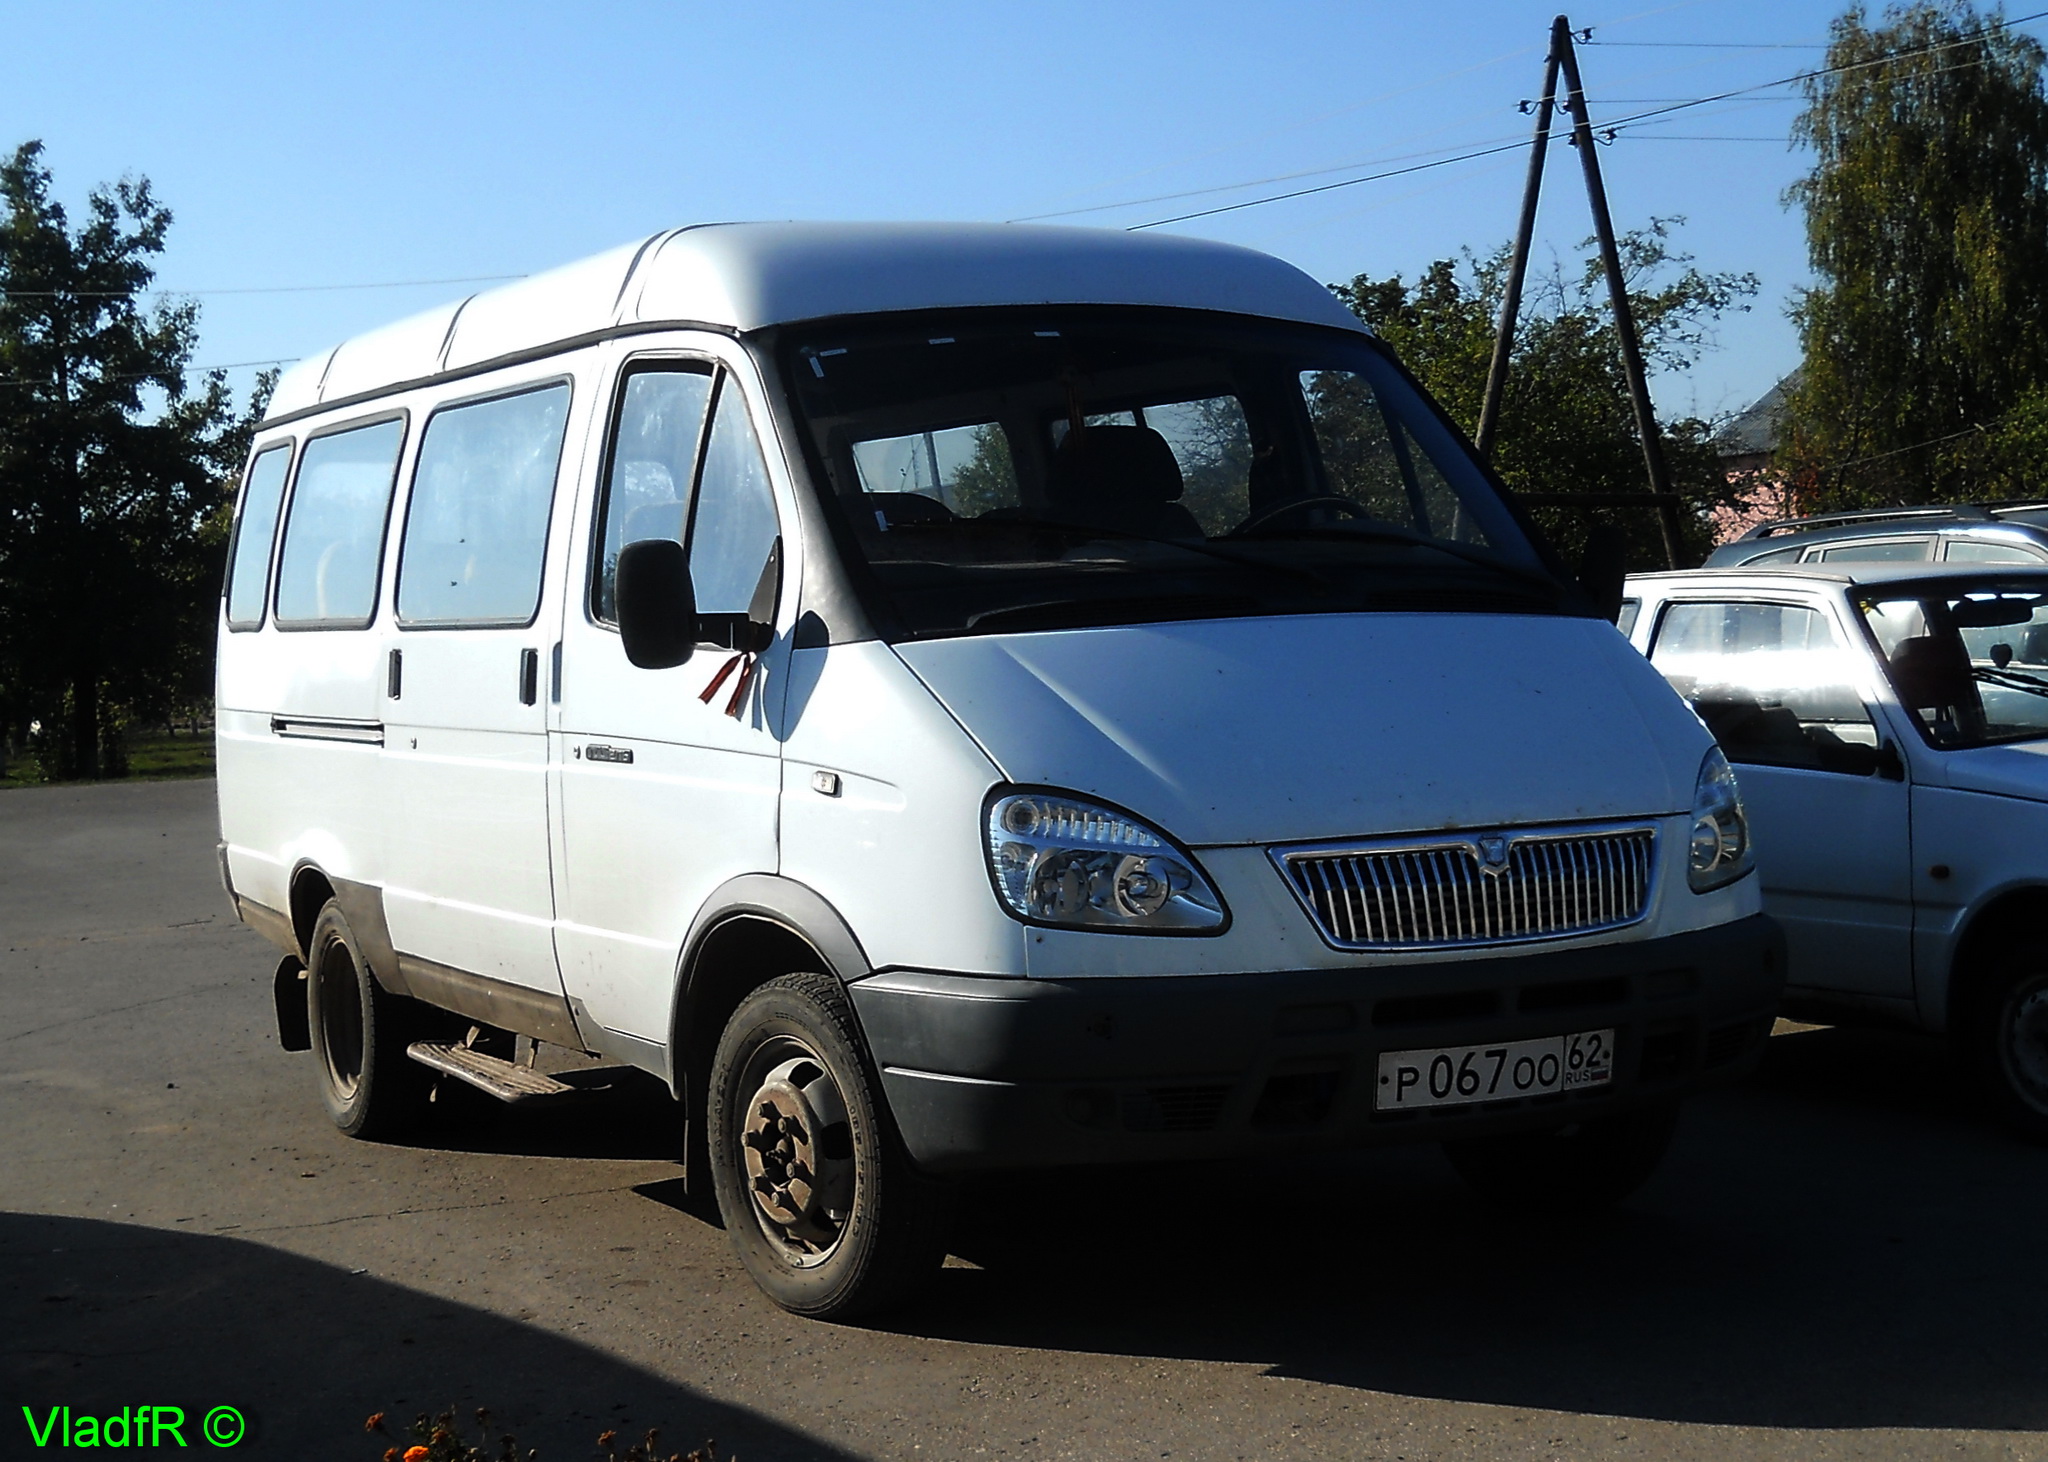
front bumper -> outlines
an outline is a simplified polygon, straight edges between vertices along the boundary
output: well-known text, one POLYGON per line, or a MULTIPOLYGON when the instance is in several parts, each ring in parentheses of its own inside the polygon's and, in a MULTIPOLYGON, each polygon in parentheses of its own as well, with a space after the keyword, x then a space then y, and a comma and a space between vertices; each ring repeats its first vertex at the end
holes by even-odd
POLYGON ((897 1123, 914 1160, 938 1172, 1245 1155, 1295 1146, 1432 1141, 1575 1122, 1682 1095, 1744 1075, 1762 1052, 1783 986, 1783 939, 1772 920, 1764 915, 1654 940, 1455 962, 1248 974, 1038 981, 894 970, 848 986, 897 1123), (1377 1057, 1383 1051, 1488 1043, 1613 1027, 1616 1033, 1615 1080, 1591 1091, 1394 1114, 1373 1111, 1377 1057))

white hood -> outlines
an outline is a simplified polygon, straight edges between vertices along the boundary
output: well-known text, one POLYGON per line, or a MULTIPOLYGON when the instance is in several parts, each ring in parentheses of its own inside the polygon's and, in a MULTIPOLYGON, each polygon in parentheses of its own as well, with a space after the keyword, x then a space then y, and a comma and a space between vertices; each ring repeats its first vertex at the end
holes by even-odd
POLYGON ((942 640, 898 645, 897 651, 1014 782, 1066 788, 1116 803, 1191 845, 1258 843, 1684 812, 1691 804, 1698 765, 1711 741, 1695 716, 1611 625, 1589 619, 1508 615, 1387 613, 1188 622, 942 640))
POLYGON ((1942 758, 1950 787, 1962 790, 2039 801, 2048 801, 2048 741, 2032 741, 1950 752, 1942 758))

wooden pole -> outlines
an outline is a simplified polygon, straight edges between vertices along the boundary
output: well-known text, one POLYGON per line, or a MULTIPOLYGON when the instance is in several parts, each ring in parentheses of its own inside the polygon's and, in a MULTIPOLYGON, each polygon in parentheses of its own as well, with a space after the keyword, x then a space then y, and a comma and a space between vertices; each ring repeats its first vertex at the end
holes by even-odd
POLYGON ((1560 14, 1553 23, 1553 44, 1568 87, 1567 104, 1573 120, 1572 143, 1580 154, 1597 240, 1609 289, 1623 364, 1651 490, 1659 499, 1659 522, 1668 564, 1673 569, 1680 567, 1679 523, 1670 485, 1619 255, 1568 19, 1560 14))
POLYGON ((1481 455, 1488 458, 1496 434, 1536 216, 1560 65, 1559 27, 1563 17, 1553 24, 1552 41, 1547 58, 1519 220, 1474 444, 1481 455))

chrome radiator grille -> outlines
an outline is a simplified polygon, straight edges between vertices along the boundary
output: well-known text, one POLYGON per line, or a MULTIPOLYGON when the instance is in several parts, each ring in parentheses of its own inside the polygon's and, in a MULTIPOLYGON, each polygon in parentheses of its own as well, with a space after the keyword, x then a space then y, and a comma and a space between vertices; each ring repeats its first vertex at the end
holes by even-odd
POLYGON ((1351 949, 1400 949, 1492 944, 1595 932, 1633 923, 1646 913, 1654 871, 1655 831, 1648 826, 1514 834, 1272 851, 1275 861, 1329 942, 1351 949))

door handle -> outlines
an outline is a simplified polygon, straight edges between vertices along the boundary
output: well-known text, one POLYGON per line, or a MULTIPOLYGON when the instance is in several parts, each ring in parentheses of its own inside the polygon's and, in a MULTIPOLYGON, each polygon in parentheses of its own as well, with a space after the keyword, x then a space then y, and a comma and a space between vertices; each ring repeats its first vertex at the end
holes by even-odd
POLYGON ((536 648, 525 648, 521 653, 519 685, 519 699, 522 704, 532 706, 538 702, 539 652, 536 648))
POLYGON ((401 698, 402 686, 402 651, 395 647, 389 650, 387 673, 387 697, 394 700, 401 698))

